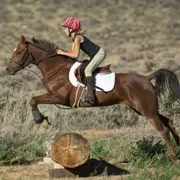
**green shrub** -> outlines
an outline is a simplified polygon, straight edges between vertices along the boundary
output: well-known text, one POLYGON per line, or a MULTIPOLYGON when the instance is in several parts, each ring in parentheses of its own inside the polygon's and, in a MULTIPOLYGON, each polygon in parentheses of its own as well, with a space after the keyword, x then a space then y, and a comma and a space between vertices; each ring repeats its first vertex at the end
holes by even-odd
POLYGON ((44 156, 45 152, 45 150, 40 140, 33 140, 29 139, 23 140, 17 140, 10 138, 6 137, 1 137, 0 140, 0 165, 15 164, 20 164, 29 162, 37 158, 37 157, 41 157, 44 156))
POLYGON ((93 142, 92 140, 91 147, 91 158, 104 159, 106 159, 110 154, 110 153, 106 147, 106 141, 104 140, 94 140, 93 142))
POLYGON ((135 147, 132 148, 131 154, 132 162, 139 167, 143 168, 144 166, 151 167, 159 165, 166 165, 170 163, 171 163, 167 153, 167 149, 166 145, 159 140, 160 141, 155 142, 153 137, 145 138, 143 136, 143 139, 137 142, 135 147))

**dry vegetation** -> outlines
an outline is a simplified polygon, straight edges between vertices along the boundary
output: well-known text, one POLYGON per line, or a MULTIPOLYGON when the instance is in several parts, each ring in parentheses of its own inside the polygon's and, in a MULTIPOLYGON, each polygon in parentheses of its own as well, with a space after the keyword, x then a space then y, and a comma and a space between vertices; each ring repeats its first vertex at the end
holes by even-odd
MULTIPOLYGON (((167 68, 175 72, 180 80, 180 21, 179 17, 180 11, 180 2, 177 0, 155 0, 151 1, 145 0, 102 0, 104 1, 96 0, 50 0, 43 0, 39 1, 27 0, 6 0, 1 4, 0 15, 1 20, 0 27, 0 57, 1 55, 0 67, 0 138, 15 139, 19 141, 42 139, 46 140, 51 136, 60 132, 75 131, 89 129, 117 129, 123 127, 139 126, 137 127, 150 127, 144 118, 138 116, 125 105, 116 105, 116 106, 91 109, 60 110, 54 106, 46 105, 39 106, 45 115, 49 116, 52 126, 47 129, 34 125, 29 104, 31 97, 45 92, 40 80, 37 76, 26 71, 21 71, 15 76, 9 76, 5 71, 6 65, 16 45, 22 33, 29 40, 33 37, 50 40, 65 49, 69 48, 71 42, 68 40, 63 31, 59 26, 63 19, 69 16, 75 16, 81 18, 83 27, 88 30, 87 35, 97 43, 104 47, 107 52, 107 57, 104 63, 112 63, 112 70, 123 72, 136 72, 140 74, 148 74, 160 68, 167 68)), ((178 104, 174 103, 172 108, 165 100, 160 100, 160 109, 163 114, 172 118, 180 134, 179 122, 180 114, 180 109, 178 104)), ((30 69, 40 74, 36 67, 30 66, 30 69)), ((85 57, 82 53, 81 58, 85 57)), ((148 135, 145 133, 140 136, 148 135)))

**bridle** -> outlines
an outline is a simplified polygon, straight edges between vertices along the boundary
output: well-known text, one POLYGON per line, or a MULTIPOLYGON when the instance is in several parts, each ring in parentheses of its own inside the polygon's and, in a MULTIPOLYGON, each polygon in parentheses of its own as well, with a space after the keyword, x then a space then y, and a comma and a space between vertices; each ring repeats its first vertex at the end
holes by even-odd
MULTIPOLYGON (((15 69, 18 70, 20 70, 24 68, 25 67, 25 63, 29 57, 29 55, 31 55, 33 60, 31 63, 38 66, 41 61, 48 58, 52 57, 56 55, 55 53, 47 57, 45 57, 41 59, 40 59, 37 61, 34 57, 32 53, 28 51, 28 42, 27 44, 27 48, 26 46, 25 50, 22 51, 20 55, 21 57, 18 59, 22 59, 18 62, 14 61, 11 57, 10 60, 17 64, 18 66, 17 65, 15 69)), ((40 47, 36 46, 33 44, 33 46, 34 46, 41 49, 40 47)), ((43 48, 42 50, 44 50, 43 48)))
POLYGON ((25 63, 29 56, 29 51, 28 53, 27 47, 26 49, 22 51, 20 55, 19 54, 20 58, 18 59, 22 59, 21 60, 17 62, 14 60, 12 59, 14 58, 10 58, 10 61, 14 62, 14 63, 18 65, 13 69, 17 70, 15 71, 23 69, 25 67, 25 63))
MULTIPOLYGON (((19 70, 23 69, 31 72, 38 76, 38 77, 41 81, 43 84, 43 79, 35 72, 26 68, 23 68, 26 66, 25 63, 27 60, 30 54, 32 56, 33 60, 31 63, 38 66, 41 61, 43 61, 43 60, 54 56, 58 54, 53 54, 47 57, 45 57, 41 59, 40 58, 37 62, 36 60, 31 52, 28 51, 28 44, 27 42, 27 47, 21 52, 22 56, 21 54, 21 60, 18 62, 15 61, 11 58, 9 59, 18 65, 16 68, 13 69, 19 70)), ((60 109, 70 109, 72 108, 61 107, 55 104, 56 107, 60 109)), ((41 48, 33 44, 33 46, 34 46, 43 50, 45 50, 41 48)), ((63 67, 62 69, 68 64, 67 62, 63 67)))

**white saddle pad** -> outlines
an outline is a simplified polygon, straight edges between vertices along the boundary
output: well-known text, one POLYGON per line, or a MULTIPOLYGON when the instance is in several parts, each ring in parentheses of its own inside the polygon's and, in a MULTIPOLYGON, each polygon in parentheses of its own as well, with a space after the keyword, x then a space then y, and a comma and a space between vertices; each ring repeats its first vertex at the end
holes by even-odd
MULTIPOLYGON (((95 85, 96 87, 100 87, 98 88, 96 88, 96 91, 102 91, 102 90, 106 92, 110 91, 114 88, 115 80, 115 74, 114 72, 110 72, 108 73, 100 73, 96 74, 95 79, 95 83, 96 81, 95 85), (102 89, 98 89, 100 88, 101 88, 102 89)), ((69 74, 69 79, 72 85, 76 87, 80 86, 84 87, 85 85, 80 82, 79 82, 75 76, 75 70, 83 63, 79 62, 75 62, 71 68, 69 74)))

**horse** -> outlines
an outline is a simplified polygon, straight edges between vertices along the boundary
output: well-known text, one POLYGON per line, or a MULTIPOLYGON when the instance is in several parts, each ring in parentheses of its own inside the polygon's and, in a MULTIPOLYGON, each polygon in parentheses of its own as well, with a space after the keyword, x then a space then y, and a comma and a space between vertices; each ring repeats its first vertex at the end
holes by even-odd
POLYGON ((172 71, 165 69, 159 69, 149 75, 144 76, 136 73, 115 73, 115 82, 114 87, 110 92, 96 91, 97 102, 93 105, 81 102, 78 106, 75 103, 77 98, 80 98, 82 91, 86 92, 85 87, 77 87, 73 86, 69 79, 69 73, 70 69, 77 60, 62 55, 58 55, 56 52, 59 47, 55 43, 42 39, 36 39, 33 37, 31 42, 27 41, 22 34, 17 46, 13 52, 6 69, 9 75, 14 75, 19 71, 31 64, 36 65, 40 70, 43 76, 44 85, 48 92, 38 96, 32 97, 30 103, 34 120, 37 123, 42 123, 44 119, 48 119, 39 111, 38 106, 40 104, 57 104, 69 107, 92 107, 108 106, 123 103, 129 106, 138 113, 138 114, 147 118, 160 134, 167 144, 168 154, 172 161, 175 157, 175 152, 173 148, 170 133, 171 133, 177 145, 180 146, 180 139, 176 130, 173 125, 171 120, 158 112, 158 95, 162 96, 168 90, 174 102, 176 99, 179 103, 180 97, 180 85, 177 76, 172 71), (152 83, 153 78, 157 83, 152 83))

